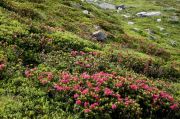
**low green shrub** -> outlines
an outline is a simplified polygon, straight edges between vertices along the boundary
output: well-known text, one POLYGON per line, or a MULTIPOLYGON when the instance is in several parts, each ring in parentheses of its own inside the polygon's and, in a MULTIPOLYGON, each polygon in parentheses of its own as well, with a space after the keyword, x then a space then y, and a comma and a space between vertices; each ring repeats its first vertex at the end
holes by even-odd
POLYGON ((69 50, 73 49, 74 50, 82 50, 87 47, 94 49, 100 49, 100 46, 99 45, 87 40, 80 38, 78 36, 71 34, 73 33, 67 32, 55 32, 57 33, 50 34, 47 36, 53 39, 52 42, 53 46, 54 44, 54 49, 59 50, 57 49, 61 50, 59 49, 69 50))
POLYGON ((43 14, 41 14, 37 11, 31 8, 23 7, 20 6, 16 3, 12 1, 8 0, 1 0, 0 2, 0 6, 10 11, 18 13, 19 15, 23 17, 27 17, 33 19, 40 19, 41 20, 45 18, 41 15, 43 14))

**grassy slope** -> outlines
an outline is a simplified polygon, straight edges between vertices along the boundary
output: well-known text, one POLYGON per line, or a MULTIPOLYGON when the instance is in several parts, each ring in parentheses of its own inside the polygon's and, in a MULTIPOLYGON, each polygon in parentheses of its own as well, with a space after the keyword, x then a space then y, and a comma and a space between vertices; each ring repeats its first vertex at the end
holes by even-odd
MULTIPOLYGON (((180 3, 176 0, 169 2, 165 0, 158 2, 158 0, 126 0, 123 2, 115 1, 115 4, 120 4, 122 3, 128 6, 134 6, 120 13, 116 13, 115 11, 103 10, 92 5, 75 0, 68 0, 64 1, 56 0, 33 0, 35 1, 39 1, 39 3, 31 2, 28 0, 2 0, 0 3, 0 45, 0 62, 8 62, 7 73, 1 74, 4 79, 9 79, 8 85, 5 86, 3 81, 0 84, 3 84, 1 88, 2 95, 0 99, 0 104, 5 105, 10 102, 20 109, 22 108, 22 104, 19 100, 23 97, 19 97, 13 96, 14 92, 8 93, 9 92, 4 90, 9 86, 10 89, 16 89, 11 80, 14 80, 18 82, 18 78, 22 77, 21 71, 22 73, 24 71, 25 65, 34 64, 32 65, 46 64, 52 67, 51 63, 48 64, 48 59, 52 59, 50 53, 62 50, 66 52, 72 49, 77 50, 92 51, 96 50, 100 51, 108 56, 112 53, 115 55, 120 52, 131 64, 131 66, 127 66, 125 61, 122 69, 127 73, 142 77, 148 77, 154 79, 164 79, 171 82, 169 79, 178 82, 180 67, 180 36, 179 34, 180 30, 179 26, 180 22, 176 23, 171 23, 167 20, 175 13, 179 16, 180 9, 179 8, 180 3), (155 76, 159 73, 151 74, 143 74, 141 69, 139 70, 134 62, 142 64, 150 59, 152 59, 154 64, 164 68, 161 69, 170 71, 162 76, 155 76), (105 43, 99 43, 91 40, 91 33, 95 31, 94 25, 98 25, 108 33, 108 41, 105 43), (162 17, 142 18, 135 17, 136 13, 143 11, 162 11, 162 17), (144 30, 148 28, 152 29, 155 33, 156 40, 148 40, 149 34, 144 30), (84 15, 81 11, 86 9, 92 13, 89 15, 84 15), (126 14, 129 13, 133 16, 127 19, 120 14, 126 14), (45 51, 47 60, 42 60, 42 51, 45 51), (177 42, 176 46, 170 45, 170 40, 173 40, 177 42), (128 21, 132 21, 136 23, 133 26, 127 25, 128 21), (176 9, 166 11, 166 8, 172 6, 176 9), (160 31, 157 26, 164 27, 165 31, 160 31), (157 18, 162 18, 162 22, 158 23, 156 21, 157 18), (134 27, 139 28, 138 32, 132 30, 134 27), (74 3, 76 2, 81 3, 82 7, 74 3), (47 42, 47 40, 52 40, 52 42, 47 42)), ((176 97, 180 99, 178 89, 180 83, 173 83, 173 90, 178 90, 173 93, 176 97)), ((57 115, 61 117, 78 118, 78 117, 59 111, 57 115)), ((2 106, 0 111, 3 111, 4 106, 2 106)), ((27 88, 32 88, 27 86, 23 86, 27 88)), ((58 56, 53 58, 55 59, 59 57, 58 56)), ((125 73, 120 74, 125 76, 125 73)), ((54 63, 54 60, 50 61, 54 63)))

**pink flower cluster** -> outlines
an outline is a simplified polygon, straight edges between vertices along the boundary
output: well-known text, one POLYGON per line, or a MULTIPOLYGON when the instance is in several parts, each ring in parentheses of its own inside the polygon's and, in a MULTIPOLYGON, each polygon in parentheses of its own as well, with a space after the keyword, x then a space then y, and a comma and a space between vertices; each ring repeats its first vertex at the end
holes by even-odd
POLYGON ((101 53, 93 52, 88 52, 86 53, 82 51, 71 51, 71 56, 73 57, 71 57, 74 61, 74 65, 77 69, 77 67, 83 70, 84 71, 92 71, 98 68, 98 64, 99 66, 98 62, 101 62, 96 60, 100 55, 99 54, 101 53))
MULTIPOLYGON (((75 110, 80 109, 84 111, 84 113, 87 113, 99 111, 115 111, 116 109, 124 107, 125 108, 136 107, 138 102, 139 103, 136 99, 140 97, 145 101, 150 98, 154 101, 153 102, 152 104, 147 104, 147 106, 152 105, 152 107, 162 105, 163 108, 163 104, 167 103, 169 104, 167 108, 163 109, 163 110, 167 109, 174 110, 178 108, 178 106, 175 102, 172 96, 169 94, 160 90, 153 86, 145 80, 136 80, 131 77, 126 77, 126 78, 115 75, 115 73, 111 74, 110 73, 100 72, 93 74, 89 74, 85 72, 81 74, 71 74, 67 72, 61 72, 59 75, 59 81, 51 80, 56 76, 53 76, 53 73, 49 72, 43 72, 39 74, 38 75, 38 79, 42 84, 51 83, 53 86, 52 90, 56 90, 59 94, 65 95, 66 99, 63 99, 65 97, 59 97, 64 100, 73 100, 73 103, 75 110), (66 97, 69 96, 69 98, 66 97), (150 97, 148 98, 145 97, 150 97)), ((27 76, 31 76, 33 75, 29 75, 27 76)))
POLYGON ((133 85, 130 85, 130 88, 133 90, 137 90, 138 88, 139 87, 135 84, 131 84, 133 85))
POLYGON ((113 91, 111 89, 107 88, 105 88, 104 91, 104 93, 106 96, 114 94, 113 93, 113 91))
POLYGON ((112 104, 112 108, 113 110, 117 108, 117 105, 116 104, 112 104))
POLYGON ((0 64, 0 71, 1 71, 5 68, 5 64, 1 63, 3 64, 0 64))
POLYGON ((175 110, 179 108, 178 105, 179 104, 174 104, 170 106, 171 111, 172 110, 175 110))
POLYGON ((33 72, 38 69, 36 68, 32 68, 34 69, 26 69, 25 71, 25 75, 28 79, 29 78, 33 76, 33 72))
POLYGON ((169 94, 165 92, 160 92, 160 97, 166 99, 168 99, 170 101, 174 101, 173 97, 169 94))
POLYGON ((86 63, 80 61, 76 61, 75 64, 85 68, 90 68, 92 66, 90 64, 86 64, 86 63))
POLYGON ((40 73, 40 75, 38 76, 38 80, 39 80, 41 84, 46 84, 52 80, 53 79, 53 75, 52 72, 44 72, 40 73))
POLYGON ((80 56, 87 55, 91 55, 95 56, 99 54, 96 52, 90 52, 86 53, 82 51, 71 51, 71 56, 76 57, 74 56, 82 55, 80 56))
POLYGON ((81 73, 81 78, 86 79, 90 79, 92 77, 85 72, 82 74, 81 73))

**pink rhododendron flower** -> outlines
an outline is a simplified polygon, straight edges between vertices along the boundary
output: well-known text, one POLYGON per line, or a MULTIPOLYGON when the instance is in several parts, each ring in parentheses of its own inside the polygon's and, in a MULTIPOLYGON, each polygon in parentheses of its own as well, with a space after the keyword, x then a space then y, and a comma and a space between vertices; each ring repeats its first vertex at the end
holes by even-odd
POLYGON ((121 102, 123 101, 123 99, 118 97, 118 101, 121 102))
POLYGON ((65 89, 63 87, 56 84, 54 84, 54 88, 58 91, 61 91, 65 89))
POLYGON ((25 70, 25 76, 28 78, 32 76, 32 74, 30 70, 25 70))
POLYGON ((76 51, 71 51, 71 55, 74 56, 75 56, 79 53, 76 51))
POLYGON ((80 55, 84 55, 87 54, 82 51, 80 51, 80 55))
POLYGON ((113 93, 113 91, 111 89, 107 88, 104 89, 104 94, 107 95, 112 95, 113 93))
POLYGON ((100 104, 96 103, 94 103, 90 105, 90 108, 93 109, 100 104))
POLYGON ((159 97, 159 95, 155 94, 153 94, 152 98, 153 96, 153 100, 157 100, 159 97))
POLYGON ((89 88, 92 88, 93 86, 91 82, 87 81, 86 83, 89 88))
POLYGON ((114 104, 111 105, 113 106, 111 106, 113 110, 117 108, 118 107, 114 104))
POLYGON ((174 104, 169 107, 171 108, 169 109, 174 110, 178 108, 178 105, 176 104, 174 104))
POLYGON ((121 95, 119 94, 114 94, 115 97, 120 98, 121 98, 121 95))
POLYGON ((81 78, 86 79, 90 79, 90 75, 88 75, 85 71, 81 76, 81 78))
POLYGON ((77 100, 76 103, 77 105, 81 105, 81 100, 77 100))
POLYGON ((70 87, 66 86, 62 87, 65 88, 63 89, 67 91, 71 89, 70 87))
POLYGON ((99 53, 96 52, 91 53, 95 56, 99 53))
POLYGON ((144 84, 141 86, 144 90, 148 90, 149 88, 150 87, 146 84, 144 84))
POLYGON ((146 83, 148 81, 144 80, 136 80, 137 83, 146 83))
POLYGON ((92 96, 98 101, 98 100, 101 98, 97 95, 92 96))
POLYGON ((80 96, 77 94, 78 93, 74 94, 74 96, 72 97, 77 98, 80 96))
POLYGON ((73 81, 78 81, 79 79, 79 78, 75 76, 73 77, 72 78, 73 81))
POLYGON ((0 64, 0 71, 4 69, 5 68, 5 64, 0 64))
POLYGON ((116 83, 115 86, 120 87, 122 86, 122 83, 116 83))
POLYGON ((64 71, 61 75, 62 80, 69 80, 70 78, 70 77, 69 73, 65 72, 64 71))
POLYGON ((98 91, 99 93, 100 89, 99 87, 95 87, 94 89, 97 93, 98 91))
POLYGON ((133 100, 128 98, 127 96, 125 99, 125 105, 127 106, 134 103, 134 101, 133 100))
POLYGON ((78 83, 77 85, 75 85, 73 86, 73 90, 79 90, 80 86, 78 83))
POLYGON ((87 107, 89 104, 89 102, 84 102, 84 107, 87 107))
POLYGON ((106 73, 102 72, 98 72, 100 73, 97 73, 93 75, 92 74, 92 78, 98 82, 99 83, 104 83, 102 82, 109 80, 107 79, 112 78, 113 75, 111 74, 106 73))
POLYGON ((138 86, 134 84, 130 85, 130 88, 133 90, 137 90, 138 88, 138 86))
POLYGON ((173 97, 169 95, 167 98, 171 101, 174 101, 174 98, 173 97))
POLYGON ((97 80, 97 83, 99 86, 103 84, 104 82, 105 81, 101 78, 97 80))
POLYGON ((78 61, 77 61, 73 64, 78 65, 81 63, 78 61))
POLYGON ((94 93, 96 92, 91 92, 91 96, 93 97, 97 100, 99 100, 99 98, 98 94, 94 93))
POLYGON ((41 74, 39 77, 38 75, 38 80, 42 80, 44 78, 41 74))
POLYGON ((84 89, 81 93, 84 95, 86 95, 89 91, 89 89, 84 89))
POLYGON ((169 99, 171 101, 175 100, 174 99, 172 96, 165 92, 160 92, 160 96, 163 98, 169 99))
POLYGON ((69 79, 65 79, 63 81, 63 79, 59 81, 65 84, 69 83, 71 81, 69 79))
POLYGON ((46 72, 47 76, 47 77, 49 81, 53 79, 53 75, 52 72, 46 72))
POLYGON ((41 84, 43 84, 43 85, 48 83, 48 81, 46 80, 40 80, 41 84))
POLYGON ((39 75, 38 79, 42 84, 46 84, 47 83, 53 79, 53 75, 52 72, 43 72, 39 75))
POLYGON ((89 109, 84 109, 84 113, 88 113, 92 111, 89 109))
POLYGON ((90 64, 86 64, 85 66, 86 68, 90 68, 92 66, 90 64))

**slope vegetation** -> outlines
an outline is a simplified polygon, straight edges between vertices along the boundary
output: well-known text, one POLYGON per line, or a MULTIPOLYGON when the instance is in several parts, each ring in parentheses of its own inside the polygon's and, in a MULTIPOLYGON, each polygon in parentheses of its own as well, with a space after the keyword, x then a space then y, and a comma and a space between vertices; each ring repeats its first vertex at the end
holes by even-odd
POLYGON ((177 0, 160 0, 127 0, 123 1, 115 0, 109 3, 116 5, 124 4, 126 8, 121 10, 111 9, 103 9, 97 6, 101 1, 89 3, 81 0, 1 0, 0 3, 0 98, 0 118, 6 119, 7 118, 41 118, 45 119, 54 118, 54 119, 95 118, 122 119, 137 118, 176 118, 180 117, 179 107, 180 97, 180 35, 180 23, 179 19, 180 13, 180 2, 177 0), (141 12, 151 12, 158 11, 162 15, 147 17, 140 17, 135 14, 141 12), (93 36, 93 32, 102 31, 106 36, 105 41, 97 41, 93 36))

